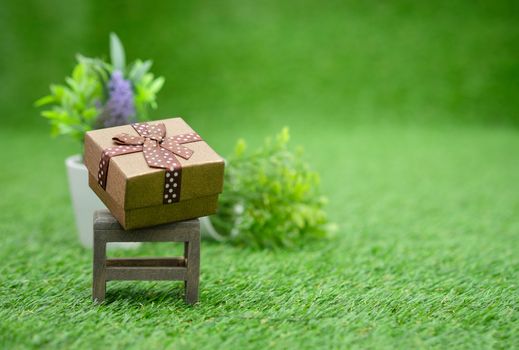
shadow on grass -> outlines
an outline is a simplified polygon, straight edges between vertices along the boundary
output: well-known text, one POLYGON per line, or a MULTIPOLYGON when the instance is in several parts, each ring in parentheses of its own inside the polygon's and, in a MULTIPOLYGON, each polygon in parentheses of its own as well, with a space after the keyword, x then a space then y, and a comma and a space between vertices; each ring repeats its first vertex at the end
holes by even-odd
POLYGON ((185 303, 184 283, 182 281, 162 282, 158 283, 154 282, 149 282, 127 281, 129 282, 108 283, 104 305, 108 305, 122 302, 127 305, 138 306, 144 304, 160 304, 164 303, 178 307, 190 308, 192 306, 185 303))

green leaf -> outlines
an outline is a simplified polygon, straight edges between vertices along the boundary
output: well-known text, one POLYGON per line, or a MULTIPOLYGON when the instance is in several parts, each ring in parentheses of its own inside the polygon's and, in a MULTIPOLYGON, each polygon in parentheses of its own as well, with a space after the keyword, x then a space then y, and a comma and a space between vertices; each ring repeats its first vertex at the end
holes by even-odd
POLYGON ((78 64, 77 64, 73 70, 72 77, 73 80, 78 81, 79 81, 84 78, 85 74, 85 65, 80 63, 78 64))
POLYGON ((79 85, 77 81, 69 77, 68 77, 64 80, 66 80, 67 84, 71 87, 74 92, 79 92, 81 90, 79 85))
POLYGON ((150 108, 157 108, 156 93, 161 89, 165 79, 161 77, 155 79, 153 74, 149 72, 152 62, 148 61, 137 60, 131 65, 129 71, 126 68, 124 47, 116 34, 110 33, 110 55, 112 64, 98 58, 91 58, 80 55, 76 56, 78 62, 70 76, 65 78, 65 84, 51 85, 50 89, 51 93, 35 101, 36 106, 52 105, 49 109, 42 112, 42 116, 48 119, 53 134, 66 135, 81 141, 86 131, 99 125, 96 121, 100 114, 100 107, 105 103, 108 96, 107 84, 113 71, 116 69, 132 79, 134 91, 134 101, 137 112, 138 120, 148 119, 148 112, 150 108))
POLYGON ((66 88, 65 86, 61 85, 56 85, 54 84, 50 86, 51 93, 53 94, 58 101, 58 102, 62 99, 64 94, 65 94, 66 88))
POLYGON ((49 110, 41 112, 41 115, 46 118, 51 119, 59 119, 59 113, 57 111, 53 110, 49 110))
POLYGON ((83 117, 86 121, 90 121, 98 116, 99 112, 98 111, 95 107, 90 107, 92 108, 85 109, 83 112, 83 117))
POLYGON ((46 118, 51 120, 56 123, 73 126, 79 123, 79 118, 76 117, 67 113, 67 112, 60 110, 49 110, 41 112, 41 115, 46 118))
POLYGON ((141 79, 140 85, 145 86, 149 85, 152 82, 153 78, 153 74, 149 73, 147 73, 143 75, 141 79))
POLYGON ((278 142, 278 144, 282 145, 286 145, 289 142, 290 138, 289 128, 288 127, 284 127, 281 132, 281 133, 276 136, 276 138, 278 142))
POLYGON ((300 153, 295 152, 288 148, 289 136, 288 128, 284 128, 275 138, 267 138, 262 147, 251 152, 246 152, 244 140, 238 140, 233 156, 228 157, 225 173, 224 190, 221 197, 218 211, 213 222, 220 235, 233 244, 246 245, 250 247, 275 249, 279 247, 295 247, 309 239, 327 237, 328 223, 324 209, 325 202, 319 192, 317 173, 310 171, 308 165, 302 158, 300 153), (237 207, 243 208, 237 211, 237 207))
POLYGON ((240 138, 237 142, 235 148, 234 152, 237 157, 238 157, 242 156, 245 152, 247 147, 245 140, 240 138))
POLYGON ((156 94, 162 87, 165 81, 166 80, 162 77, 157 77, 159 78, 155 79, 149 88, 149 89, 152 94, 156 94))
POLYGON ((111 60, 114 70, 119 70, 124 73, 125 65, 125 54, 123 46, 118 36, 114 33, 110 33, 110 52, 111 60))
POLYGON ((103 83, 103 84, 107 82, 109 78, 109 74, 112 70, 111 65, 98 58, 91 58, 87 57, 77 54, 76 57, 79 63, 83 64, 90 69, 96 72, 98 77, 103 83))
POLYGON ((129 75, 129 79, 135 84, 137 84, 146 73, 148 72, 152 65, 152 61, 148 60, 143 62, 139 60, 137 60, 130 71, 129 75))
POLYGON ((38 107, 49 104, 57 102, 56 98, 52 95, 48 95, 39 99, 34 103, 36 107, 38 107))

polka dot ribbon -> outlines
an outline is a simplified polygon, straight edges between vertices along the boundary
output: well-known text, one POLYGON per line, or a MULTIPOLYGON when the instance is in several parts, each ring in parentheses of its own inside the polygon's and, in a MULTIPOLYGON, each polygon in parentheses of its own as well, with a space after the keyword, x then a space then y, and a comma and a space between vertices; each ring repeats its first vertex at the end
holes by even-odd
POLYGON ((163 123, 152 124, 144 123, 135 123, 131 125, 137 132, 140 136, 133 136, 125 133, 114 136, 113 140, 118 145, 108 148, 103 151, 99 165, 98 178, 98 183, 105 190, 109 165, 111 157, 138 152, 143 152, 145 159, 149 167, 165 169, 165 176, 163 196, 163 203, 168 204, 180 201, 180 194, 182 167, 176 156, 188 160, 193 154, 192 150, 181 145, 187 143, 201 141, 203 140, 197 133, 190 133, 166 137, 166 129, 163 123))

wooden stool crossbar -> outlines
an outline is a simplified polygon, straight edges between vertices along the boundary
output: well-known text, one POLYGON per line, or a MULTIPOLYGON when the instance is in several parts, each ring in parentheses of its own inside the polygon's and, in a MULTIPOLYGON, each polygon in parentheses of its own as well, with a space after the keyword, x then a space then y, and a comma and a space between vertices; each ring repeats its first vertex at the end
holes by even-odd
POLYGON ((94 218, 93 290, 92 296, 93 300, 99 303, 104 301, 106 290, 106 282, 114 280, 179 280, 184 281, 186 303, 193 304, 198 301, 200 258, 200 225, 198 219, 184 221, 140 229, 125 231, 111 214, 106 210, 95 211, 94 218), (184 243, 184 256, 167 258, 106 258, 106 245, 110 242, 179 242, 184 243))

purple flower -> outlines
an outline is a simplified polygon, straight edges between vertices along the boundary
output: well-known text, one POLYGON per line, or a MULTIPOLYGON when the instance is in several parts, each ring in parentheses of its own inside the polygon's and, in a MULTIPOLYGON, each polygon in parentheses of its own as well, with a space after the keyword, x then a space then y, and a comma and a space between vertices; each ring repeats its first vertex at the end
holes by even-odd
POLYGON ((104 127, 109 127, 127 124, 135 122, 135 110, 132 87, 130 81, 124 79, 122 72, 117 70, 112 73, 108 86, 109 98, 104 108, 101 118, 104 127))

